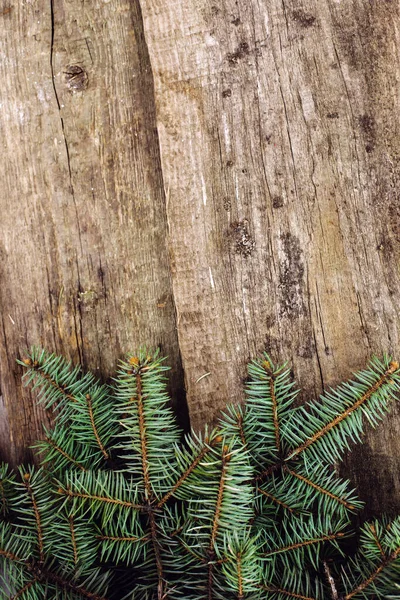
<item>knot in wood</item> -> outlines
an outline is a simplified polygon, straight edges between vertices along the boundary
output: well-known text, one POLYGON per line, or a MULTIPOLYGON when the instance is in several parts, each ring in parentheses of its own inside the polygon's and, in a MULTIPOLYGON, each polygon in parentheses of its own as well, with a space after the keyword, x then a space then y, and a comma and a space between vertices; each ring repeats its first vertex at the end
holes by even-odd
POLYGON ((88 85, 88 75, 85 69, 78 65, 69 65, 64 72, 65 76, 65 81, 67 88, 74 92, 75 91, 82 91, 86 89, 88 85))

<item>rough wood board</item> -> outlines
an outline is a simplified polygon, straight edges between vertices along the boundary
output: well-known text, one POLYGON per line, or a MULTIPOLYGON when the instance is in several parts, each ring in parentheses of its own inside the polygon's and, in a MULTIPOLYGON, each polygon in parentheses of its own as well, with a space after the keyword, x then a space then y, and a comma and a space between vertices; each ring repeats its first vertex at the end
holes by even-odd
MULTIPOLYGON (((179 339, 191 417, 195 426, 213 417, 228 401, 241 400, 246 360, 266 348, 277 359, 290 359, 305 397, 316 396, 324 386, 337 383, 365 364, 369 354, 386 350, 399 355, 399 252, 398 163, 400 146, 399 129, 399 8, 396 2, 313 0, 258 0, 211 2, 203 0, 142 0, 142 11, 155 84, 157 115, 165 189, 179 339)), ((368 435, 369 445, 352 459, 359 483, 371 481, 368 470, 373 471, 378 491, 371 500, 371 509, 399 506, 400 420, 398 412, 377 432, 368 435), (390 457, 391 467, 383 475, 379 465, 390 457)))
POLYGON ((0 288, 1 310, 0 333, 0 362, 2 401, 0 405, 1 458, 17 462, 29 457, 26 450, 50 420, 36 404, 27 390, 21 390, 21 373, 15 362, 19 353, 32 344, 40 344, 51 350, 62 353, 105 376, 114 371, 117 358, 140 344, 161 345, 173 365, 172 390, 178 399, 182 396, 182 380, 167 250, 165 245, 166 217, 155 118, 151 72, 137 4, 128 0, 90 3, 35 0, 10 4, 10 11, 0 14, 1 57, 0 134, 2 148, 1 191, 0 288))

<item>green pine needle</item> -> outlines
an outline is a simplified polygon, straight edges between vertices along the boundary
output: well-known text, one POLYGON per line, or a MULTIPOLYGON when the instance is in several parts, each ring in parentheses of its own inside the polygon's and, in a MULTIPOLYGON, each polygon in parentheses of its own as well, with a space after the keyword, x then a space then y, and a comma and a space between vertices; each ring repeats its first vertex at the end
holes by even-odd
POLYGON ((349 483, 337 477, 335 465, 345 450, 361 440, 366 422, 375 427, 387 412, 400 391, 400 365, 389 357, 373 358, 365 370, 355 374, 354 379, 322 394, 320 401, 297 408, 294 403, 297 393, 287 365, 275 365, 267 354, 251 362, 245 391, 246 401, 242 406, 228 406, 217 428, 183 437, 177 426, 166 390, 166 366, 160 354, 143 348, 120 363, 113 385, 109 387, 57 356, 35 347, 20 364, 25 368, 24 382, 37 390, 40 403, 54 411, 56 425, 36 445, 42 467, 24 467, 15 472, 0 464, 0 598, 29 600, 321 600, 400 599, 400 520, 384 517, 363 525, 357 533, 352 531, 353 516, 364 506, 349 483), (357 552, 349 552, 351 538, 359 540, 357 552))

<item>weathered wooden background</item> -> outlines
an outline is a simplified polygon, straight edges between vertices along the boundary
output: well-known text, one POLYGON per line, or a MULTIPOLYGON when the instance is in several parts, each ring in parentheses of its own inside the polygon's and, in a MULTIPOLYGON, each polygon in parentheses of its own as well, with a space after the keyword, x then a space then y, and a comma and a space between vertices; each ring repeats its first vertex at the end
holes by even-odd
MULTIPOLYGON (((36 343, 64 354, 107 377, 123 353, 142 343, 161 346, 173 368, 171 388, 182 423, 186 421, 184 389, 193 427, 212 419, 227 401, 241 400, 247 360, 266 348, 276 360, 289 359, 305 396, 317 396, 322 388, 338 382, 363 366, 370 354, 388 351, 400 356, 399 317, 400 206, 399 202, 400 114, 400 7, 395 0, 64 0, 0 0, 0 143, 1 147, 0 330, 0 457, 15 463, 31 457, 27 448, 39 435, 48 418, 21 384, 21 372, 15 361, 26 347, 36 343)), ((373 512, 400 508, 400 413, 398 409, 350 455, 346 467, 373 512)))

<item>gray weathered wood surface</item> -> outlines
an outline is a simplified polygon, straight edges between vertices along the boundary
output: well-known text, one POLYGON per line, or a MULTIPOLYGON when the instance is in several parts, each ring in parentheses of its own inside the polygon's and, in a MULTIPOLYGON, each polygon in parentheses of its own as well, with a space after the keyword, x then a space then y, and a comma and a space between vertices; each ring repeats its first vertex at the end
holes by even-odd
MULTIPOLYGON (((1 192, 1 334, 0 359, 2 399, 1 455, 16 462, 24 457, 26 445, 38 436, 44 416, 21 385, 15 358, 24 346, 40 343, 108 376, 121 353, 142 343, 161 344, 174 369, 172 388, 182 412, 183 377, 192 424, 196 427, 214 418, 227 401, 241 400, 247 360, 266 348, 276 360, 289 359, 305 397, 317 396, 322 388, 337 383, 365 364, 372 352, 400 355, 398 310, 400 241, 399 176, 400 140, 399 3, 393 0, 227 0, 213 3, 205 0, 69 0, 29 0, 4 6, 0 15, 1 54, 0 129, 2 149, 1 192)), ((400 507, 400 413, 397 409, 350 457, 346 467, 374 511, 400 507)))

